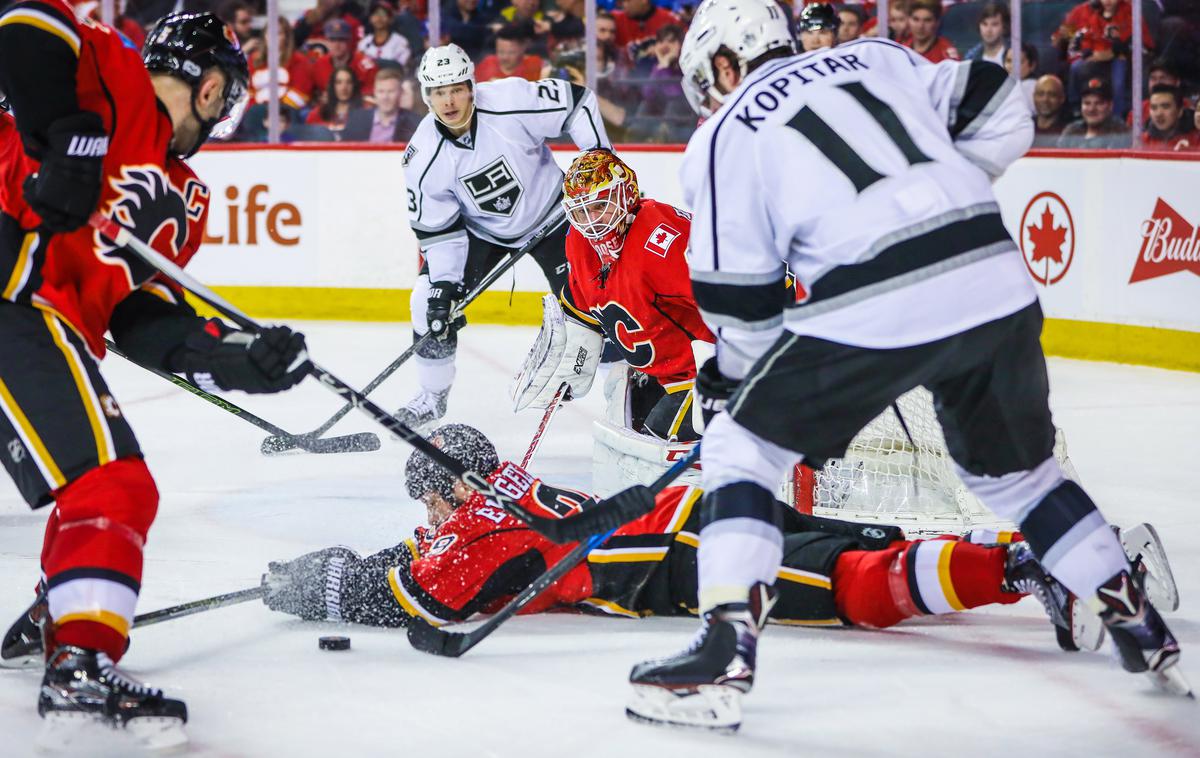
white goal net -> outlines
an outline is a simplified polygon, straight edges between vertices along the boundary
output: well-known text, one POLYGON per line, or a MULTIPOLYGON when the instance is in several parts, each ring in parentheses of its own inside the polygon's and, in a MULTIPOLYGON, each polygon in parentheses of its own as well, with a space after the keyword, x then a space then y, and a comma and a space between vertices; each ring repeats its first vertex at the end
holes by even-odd
MULTIPOLYGON (((844 458, 831 460, 818 473, 799 465, 794 480, 784 483, 785 497, 797 507, 821 515, 850 520, 894 523, 912 532, 957 532, 976 527, 1013 528, 990 512, 958 479, 933 407, 932 395, 921 387, 904 394, 897 403, 908 430, 907 435, 891 407, 871 422, 854 438, 844 458)), ((1056 433, 1055 455, 1069 477, 1077 478, 1066 453, 1065 437, 1060 430, 1056 433)))

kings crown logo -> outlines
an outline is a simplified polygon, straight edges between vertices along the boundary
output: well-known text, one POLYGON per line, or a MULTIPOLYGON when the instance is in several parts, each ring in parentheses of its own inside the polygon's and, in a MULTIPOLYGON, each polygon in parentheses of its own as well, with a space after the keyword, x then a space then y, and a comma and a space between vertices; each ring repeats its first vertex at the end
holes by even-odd
POLYGON ((522 194, 523 189, 518 179, 504 158, 500 157, 489 165, 472 174, 461 178, 461 181, 479 210, 484 213, 500 216, 511 216, 522 194))

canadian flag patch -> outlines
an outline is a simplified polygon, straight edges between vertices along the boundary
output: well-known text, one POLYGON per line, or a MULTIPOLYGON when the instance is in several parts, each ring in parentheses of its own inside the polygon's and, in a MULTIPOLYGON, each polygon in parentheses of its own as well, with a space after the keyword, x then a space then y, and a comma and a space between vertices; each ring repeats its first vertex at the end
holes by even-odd
POLYGON ((670 247, 674 240, 680 236, 680 232, 664 223, 657 226, 647 238, 645 245, 646 250, 659 256, 665 258, 670 247))

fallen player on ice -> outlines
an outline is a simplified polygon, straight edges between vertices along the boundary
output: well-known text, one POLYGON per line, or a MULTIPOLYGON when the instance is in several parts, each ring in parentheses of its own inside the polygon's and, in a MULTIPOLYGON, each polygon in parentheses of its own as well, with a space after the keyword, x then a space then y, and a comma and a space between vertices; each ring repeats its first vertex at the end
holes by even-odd
MULTIPOLYGON (((908 541, 898 527, 870 525, 806 516, 779 502, 776 514, 785 534, 783 565, 777 576, 778 597, 767 619, 789 625, 886 628, 914 616, 957 612, 986 605, 1015 603, 1030 593, 1043 603, 1064 649, 1097 649, 1104 634, 1096 616, 1076 608, 1072 597, 1042 569, 1018 534, 990 532, 936 540, 908 541)), ((427 506, 429 527, 418 527, 413 539, 365 558, 346 547, 332 547, 268 566, 266 603, 271 609, 316 621, 340 621, 401 628, 417 616, 438 627, 493 612, 575 547, 554 544, 466 487, 418 451, 405 464, 408 494, 427 506)), ((587 560, 522 610, 522 614, 568 610, 618 616, 695 615, 697 536, 701 490, 692 486, 674 486, 658 495, 655 510, 623 527, 590 554, 587 560)), ((549 486, 513 463, 501 462, 492 443, 480 431, 463 424, 448 424, 432 432, 430 440, 474 470, 492 472, 488 479, 537 514, 563 518, 596 502, 582 492, 549 486)))

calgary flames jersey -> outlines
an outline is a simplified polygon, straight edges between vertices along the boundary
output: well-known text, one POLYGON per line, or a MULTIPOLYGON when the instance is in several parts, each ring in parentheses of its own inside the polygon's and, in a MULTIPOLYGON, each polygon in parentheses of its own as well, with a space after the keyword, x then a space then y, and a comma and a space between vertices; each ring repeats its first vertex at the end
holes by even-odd
MULTIPOLYGON (((576 547, 576 543, 560 545, 551 542, 496 505, 476 493, 436 529, 419 528, 409 547, 413 554, 412 563, 390 568, 387 579, 395 598, 406 613, 438 625, 494 611, 576 547)), ((586 560, 522 609, 523 614, 543 612, 552 607, 570 606, 602 613, 631 616, 641 615, 649 602, 642 596, 653 573, 666 558, 670 547, 688 524, 701 493, 697 487, 670 487, 658 495, 654 511, 622 527, 609 540, 591 552, 586 560)), ((576 512, 592 500, 585 493, 548 486, 514 463, 502 463, 488 480, 538 516, 561 518, 576 512)), ((696 536, 690 533, 682 537, 694 545, 696 536)))
MULTIPOLYGON (((4 14, 3 23, 25 23, 38 30, 52 28, 57 37, 67 39, 78 55, 77 96, 80 107, 100 114, 109 135, 109 149, 104 162, 105 179, 98 209, 180 265, 186 264, 199 247, 208 209, 209 191, 185 163, 167 152, 174 131, 168 114, 159 102, 137 48, 113 29, 87 19, 79 20, 63 0, 31 0, 10 7, 4 14)), ((151 282, 156 272, 132 253, 115 247, 90 227, 52 236, 38 230, 41 221, 24 200, 22 183, 38 169, 38 162, 25 153, 15 122, 6 117, 0 120, 0 272, 4 299, 54 311, 81 333, 95 357, 104 355, 103 339, 114 307, 136 289, 151 282)))
POLYGON ((618 260, 604 272, 600 259, 587 239, 572 227, 566 239, 566 255, 569 266, 569 281, 561 296, 566 313, 607 336, 630 366, 653 377, 662 385, 694 379, 696 371, 691 345, 693 340, 716 341, 704 323, 694 301, 685 252, 688 245, 691 221, 690 215, 667 204, 648 199, 641 201, 618 260))

